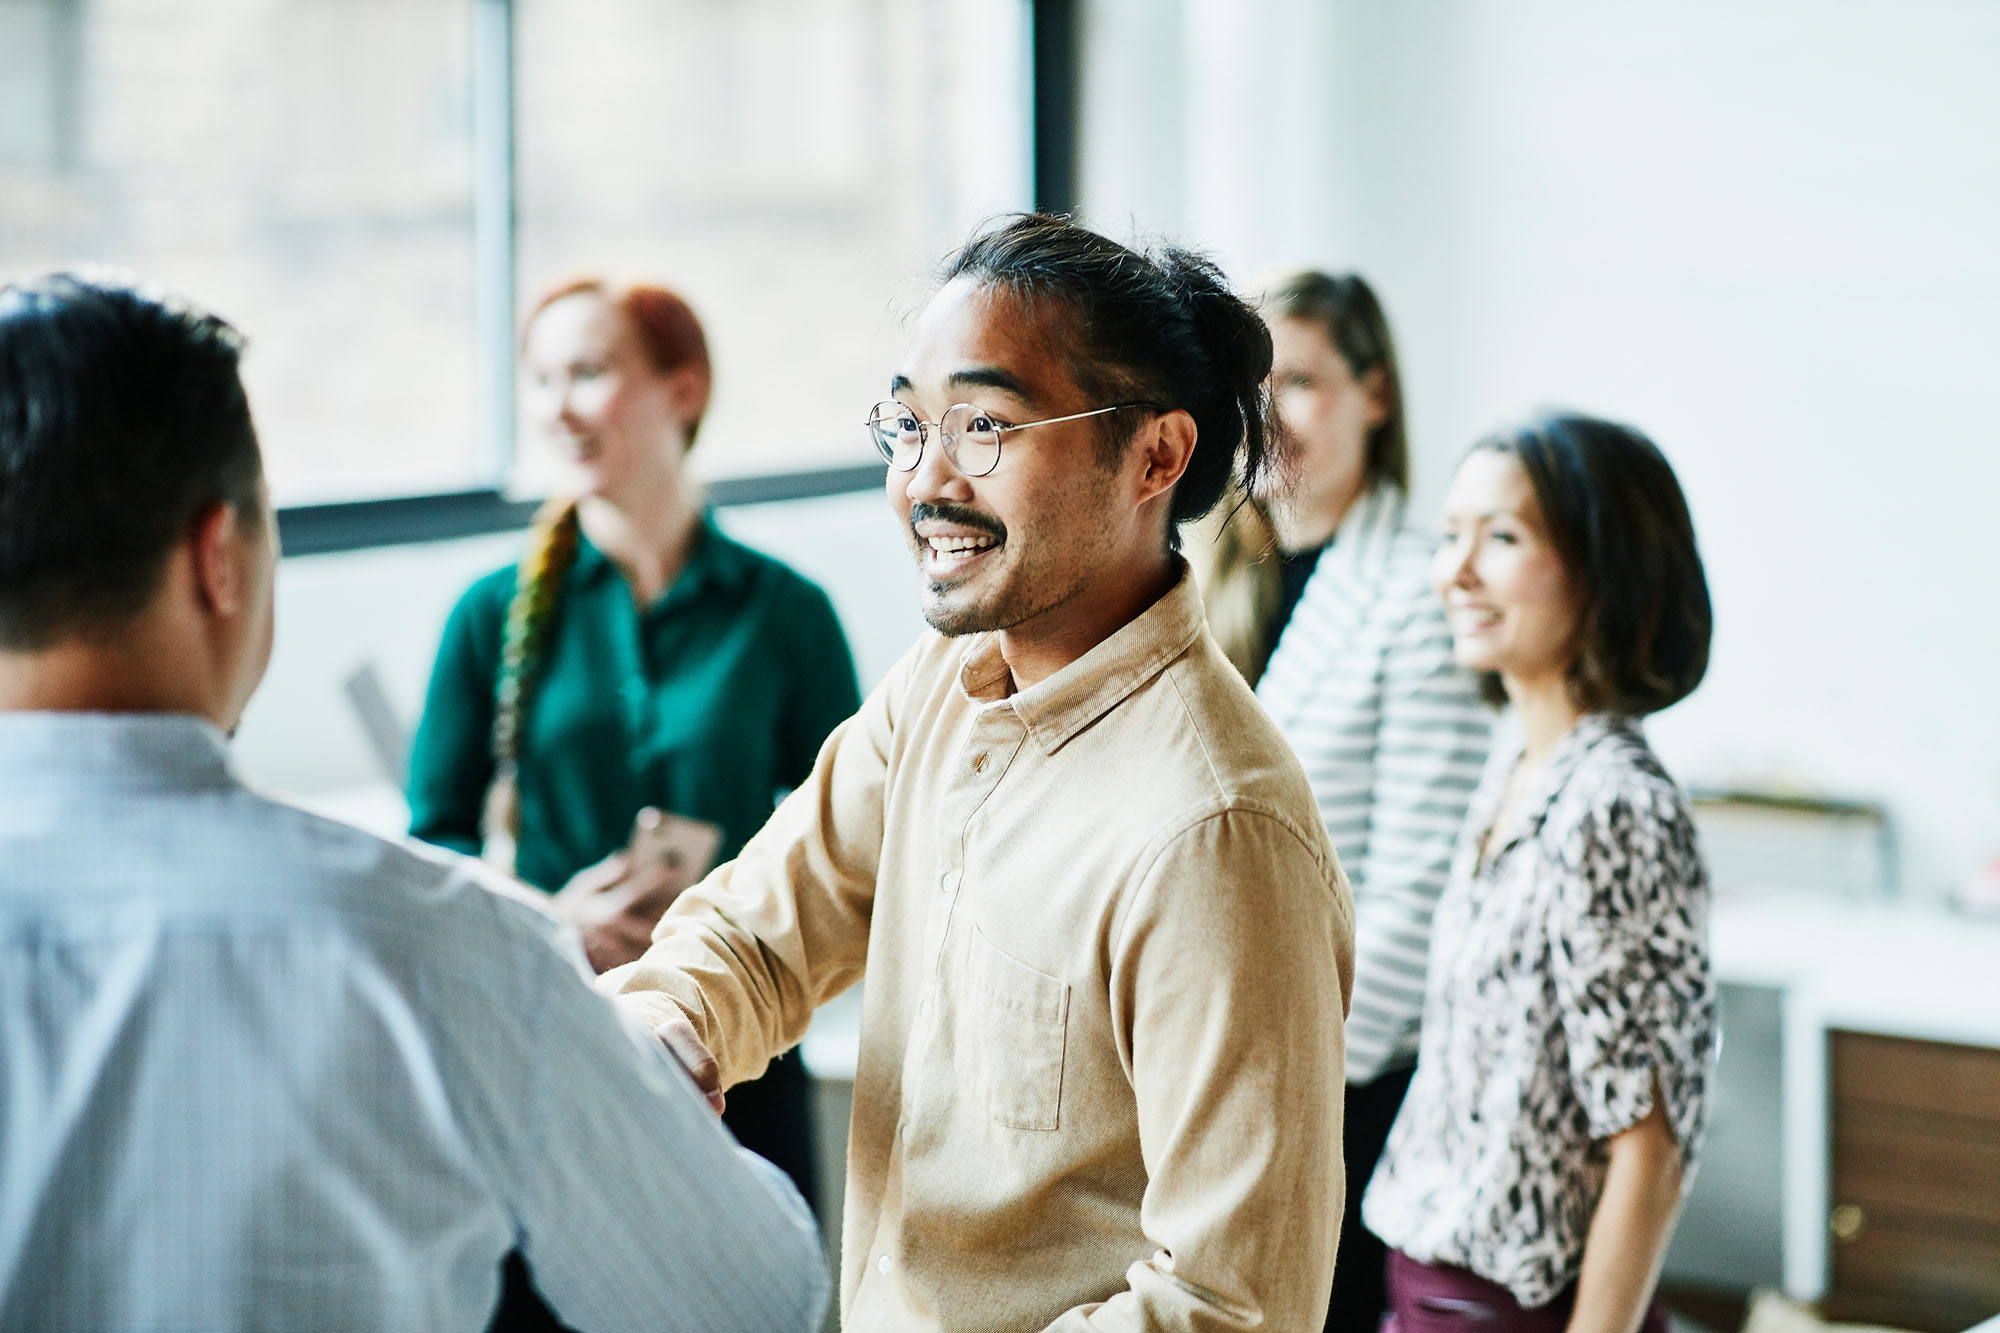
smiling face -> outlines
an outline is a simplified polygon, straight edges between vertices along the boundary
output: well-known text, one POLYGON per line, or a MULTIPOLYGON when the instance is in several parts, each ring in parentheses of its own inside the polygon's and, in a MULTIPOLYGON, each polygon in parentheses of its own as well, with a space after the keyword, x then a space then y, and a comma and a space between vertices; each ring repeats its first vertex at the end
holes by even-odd
POLYGON ((1520 686, 1564 681, 1577 654, 1581 600, 1575 581, 1551 539, 1527 472, 1513 455, 1483 448, 1468 456, 1453 479, 1445 504, 1441 538, 1433 568, 1433 583, 1445 603, 1458 662, 1469 670, 1499 673, 1513 695, 1520 686))
MULTIPOLYGON (((1123 582, 1134 525, 1149 522, 1124 504, 1119 467, 1108 466, 1097 435, 1098 418, 1007 433, 997 468, 984 477, 966 477, 947 458, 934 425, 914 472, 888 471, 888 498, 909 536, 921 575, 923 611, 928 622, 942 633, 1051 630, 1087 608, 1097 585, 1123 582)), ((1063 339, 1051 331, 1052 313, 960 277, 944 287, 923 312, 892 393, 922 420, 935 423, 953 405, 970 402, 1004 427, 1101 407, 1087 399, 1066 370, 1063 339)))
POLYGON ((675 374, 662 374, 652 366, 626 318, 602 294, 586 291, 553 300, 534 317, 525 337, 524 366, 528 381, 527 405, 530 418, 575 471, 571 486, 578 494, 615 497, 648 485, 671 484, 678 478, 687 444, 686 387, 675 374))
POLYGON ((1358 378, 1319 322, 1283 316, 1270 322, 1275 355, 1271 377, 1273 403, 1296 452, 1296 481, 1285 502, 1307 512, 1343 511, 1363 486, 1370 432, 1388 418, 1380 367, 1358 378))

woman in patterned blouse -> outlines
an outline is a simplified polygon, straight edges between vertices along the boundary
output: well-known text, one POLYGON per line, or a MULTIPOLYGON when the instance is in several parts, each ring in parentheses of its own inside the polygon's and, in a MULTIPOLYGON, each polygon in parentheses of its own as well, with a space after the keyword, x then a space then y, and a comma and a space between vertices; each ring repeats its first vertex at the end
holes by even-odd
POLYGON ((1472 806, 1435 923, 1417 1072, 1363 1206, 1367 1225, 1390 1244, 1391 1315, 1398 1333, 1457 1329, 1666 1333, 1652 1290, 1698 1146, 1715 1043, 1715 993, 1707 951, 1708 886, 1685 799, 1645 743, 1635 719, 1686 697, 1707 667, 1712 610, 1686 504, 1672 470, 1652 443, 1632 429, 1584 417, 1552 414, 1474 446, 1450 488, 1432 579, 1446 603, 1458 662, 1480 674, 1489 699, 1510 704, 1516 732, 1497 746, 1472 806))

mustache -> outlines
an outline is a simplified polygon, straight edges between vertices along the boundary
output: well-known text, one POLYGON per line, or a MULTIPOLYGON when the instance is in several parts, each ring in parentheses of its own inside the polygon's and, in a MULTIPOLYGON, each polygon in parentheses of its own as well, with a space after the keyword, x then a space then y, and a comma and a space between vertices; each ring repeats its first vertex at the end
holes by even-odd
POLYGON ((969 508, 952 504, 933 504, 918 501, 912 505, 909 517, 913 537, 917 524, 926 521, 937 521, 972 528, 1004 542, 1006 534, 1005 526, 991 516, 969 508))

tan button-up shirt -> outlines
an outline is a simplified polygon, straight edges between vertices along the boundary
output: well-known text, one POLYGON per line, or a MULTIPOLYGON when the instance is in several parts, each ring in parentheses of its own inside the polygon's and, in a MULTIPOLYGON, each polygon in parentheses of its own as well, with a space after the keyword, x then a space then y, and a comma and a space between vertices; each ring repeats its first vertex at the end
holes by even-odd
POLYGON ((811 776, 737 857, 684 896, 660 923, 646 957, 605 979, 640 1017, 655 1022, 677 1005, 718 1055, 726 1085, 752 1076, 803 1035, 815 1007, 866 975, 843 1236, 843 1318, 849 1330, 1318 1329, 1330 1286, 1342 1201, 1343 1018, 1352 972, 1352 902, 1299 765, 1207 632, 1198 593, 1187 573, 1153 607, 1057 674, 1017 693, 994 637, 924 637, 827 743, 811 776))

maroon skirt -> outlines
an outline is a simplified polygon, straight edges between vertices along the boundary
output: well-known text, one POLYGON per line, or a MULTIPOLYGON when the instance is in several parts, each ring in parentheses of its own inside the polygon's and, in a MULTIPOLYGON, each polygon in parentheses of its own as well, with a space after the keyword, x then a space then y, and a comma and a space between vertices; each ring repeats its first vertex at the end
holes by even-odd
MULTIPOLYGON (((1564 1333, 1575 1295, 1573 1286, 1547 1305, 1531 1309, 1521 1306, 1507 1289, 1462 1268, 1422 1263, 1392 1248, 1388 1258, 1389 1314, 1383 1323, 1383 1333, 1526 1333, 1564 1333)), ((1642 1333, 1669 1333, 1666 1315, 1655 1299, 1642 1326, 1642 1333)))

